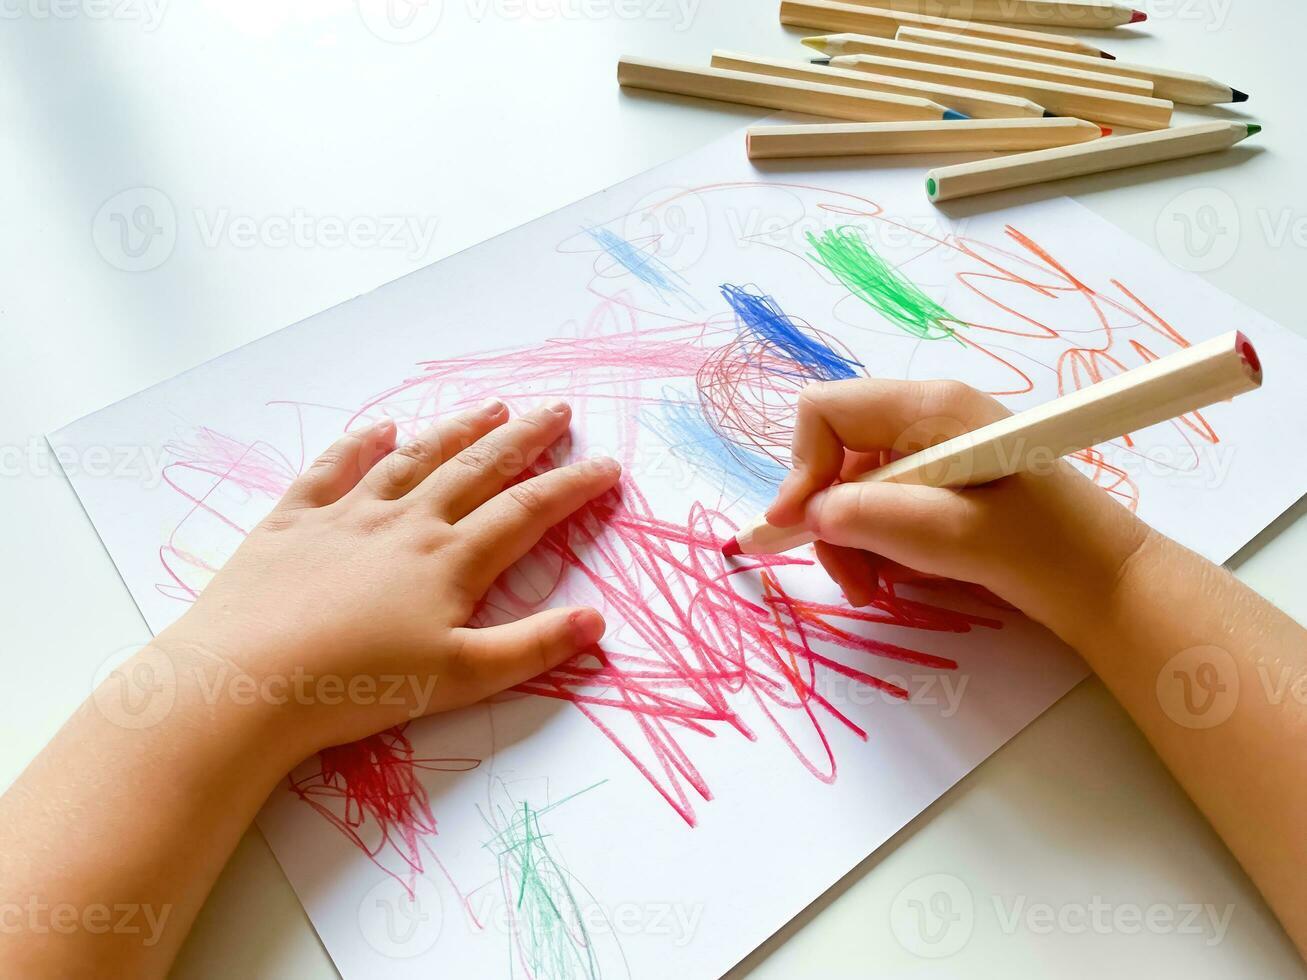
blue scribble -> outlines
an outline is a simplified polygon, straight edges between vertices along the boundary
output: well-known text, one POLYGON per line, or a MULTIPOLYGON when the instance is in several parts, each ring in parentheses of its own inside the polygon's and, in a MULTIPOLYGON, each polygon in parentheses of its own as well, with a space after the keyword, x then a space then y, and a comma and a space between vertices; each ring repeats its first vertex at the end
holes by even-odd
POLYGON ((796 364, 795 372, 780 372, 788 375, 826 381, 849 379, 860 376, 861 363, 840 355, 814 337, 804 332, 796 322, 781 310, 773 297, 729 284, 722 284, 719 289, 732 308, 742 327, 742 335, 750 334, 781 351, 796 364))
POLYGON ((720 479, 723 496, 747 501, 759 508, 769 503, 787 470, 775 460, 726 440, 705 417, 698 405, 668 393, 661 404, 643 413, 642 422, 666 444, 673 456, 694 469, 701 478, 715 475, 720 479))
POLYGON ((692 299, 682 287, 683 277, 667 267, 662 261, 606 228, 596 227, 585 229, 587 235, 603 249, 605 253, 633 275, 654 289, 662 299, 666 300, 669 294, 685 301, 692 299))

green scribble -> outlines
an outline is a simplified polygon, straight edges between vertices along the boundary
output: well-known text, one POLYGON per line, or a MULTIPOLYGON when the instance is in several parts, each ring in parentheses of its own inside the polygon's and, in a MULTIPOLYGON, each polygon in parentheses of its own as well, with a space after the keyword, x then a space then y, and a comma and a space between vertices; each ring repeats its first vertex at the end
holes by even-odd
POLYGON ((599 957, 586 925, 587 915, 577 895, 585 891, 562 864, 541 825, 541 817, 579 795, 607 781, 603 780, 537 810, 526 801, 515 801, 503 786, 506 802, 495 804, 488 822, 497 833, 483 845, 496 855, 502 891, 510 912, 512 932, 518 960, 530 980, 597 980, 601 975, 599 957))
POLYGON ((847 289, 901 329, 921 339, 936 340, 951 338, 959 321, 912 282, 882 259, 857 228, 847 226, 824 231, 820 238, 809 231, 805 236, 815 252, 812 257, 831 272, 847 289))

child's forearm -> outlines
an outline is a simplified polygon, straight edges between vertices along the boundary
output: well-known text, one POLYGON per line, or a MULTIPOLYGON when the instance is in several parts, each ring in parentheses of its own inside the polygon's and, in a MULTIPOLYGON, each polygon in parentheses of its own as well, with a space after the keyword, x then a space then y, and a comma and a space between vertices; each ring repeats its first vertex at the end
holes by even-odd
POLYGON ((1070 605, 1046 622, 1076 648, 1129 712, 1158 753, 1250 874, 1299 948, 1307 955, 1307 901, 1302 882, 1307 879, 1307 759, 1304 755, 1307 713, 1307 631, 1225 571, 1160 534, 1152 533, 1122 568, 1116 585, 1092 618, 1070 605))
POLYGON ((271 726, 267 709, 204 695, 204 665, 151 646, 122 668, 146 678, 149 686, 130 692, 136 702, 122 701, 124 676, 112 677, 85 703, 0 800, 0 906, 5 918, 0 934, 0 976, 163 976, 221 868, 269 792, 296 761, 294 752, 271 726))

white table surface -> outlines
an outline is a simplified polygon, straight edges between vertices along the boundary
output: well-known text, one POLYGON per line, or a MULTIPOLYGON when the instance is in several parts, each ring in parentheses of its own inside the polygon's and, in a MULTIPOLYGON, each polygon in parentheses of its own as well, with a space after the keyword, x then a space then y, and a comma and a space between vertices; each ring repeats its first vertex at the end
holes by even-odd
MULTIPOLYGON (((754 111, 618 91, 613 65, 621 52, 703 63, 714 45, 794 57, 800 32, 778 26, 775 0, 435 0, 415 9, 409 44, 385 39, 384 0, 266 0, 6 0, 0 38, 0 152, 5 190, 0 218, 0 572, 6 595, 0 784, 14 777, 88 692, 97 666, 115 651, 148 636, 127 593, 41 440, 44 433, 162 379, 670 158, 755 117, 754 111), (302 244, 277 239, 278 217, 368 222, 397 214, 435 234, 404 249, 335 244, 328 221, 302 244), (145 186, 163 192, 161 235, 127 272, 110 212, 131 213, 145 186), (273 236, 251 244, 240 236, 250 223, 273 236)), ((1307 971, 1256 891, 1100 684, 1088 681, 1015 739, 736 969, 755 978, 944 976, 1307 977, 1307 971), (890 911, 938 875, 974 912, 969 939, 944 960, 917 955, 925 946, 892 931, 890 911), (1226 931, 1132 928, 1130 914, 1162 905, 1184 920, 1189 904, 1231 911, 1226 931), (1045 928, 1042 904, 1064 915, 1045 928)), ((1204 70, 1254 94, 1248 107, 1267 132, 1232 153, 1065 183, 1066 190, 1119 226, 1289 327, 1299 330, 1307 237, 1307 148, 1300 119, 1303 6, 1261 0, 1158 0, 1146 32, 1118 31, 1109 45, 1120 57, 1204 70)), ((220 880, 176 966, 180 977, 334 977, 335 971, 261 837, 249 833, 220 880)), ((1300 620, 1307 620, 1307 525, 1301 504, 1238 557, 1237 573, 1300 620)))

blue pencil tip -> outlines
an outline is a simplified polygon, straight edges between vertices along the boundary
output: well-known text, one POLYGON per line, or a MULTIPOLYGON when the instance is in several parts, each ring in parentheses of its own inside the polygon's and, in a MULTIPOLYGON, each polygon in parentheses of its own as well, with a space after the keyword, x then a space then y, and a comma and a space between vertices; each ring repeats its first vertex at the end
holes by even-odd
POLYGON ((969 116, 951 109, 946 109, 943 114, 943 119, 948 120, 966 120, 972 118, 969 116))

